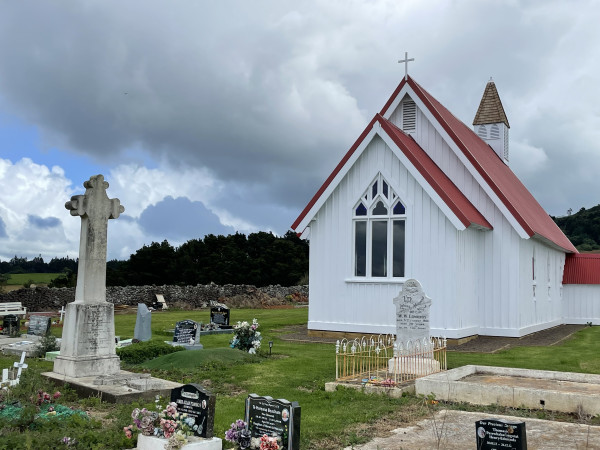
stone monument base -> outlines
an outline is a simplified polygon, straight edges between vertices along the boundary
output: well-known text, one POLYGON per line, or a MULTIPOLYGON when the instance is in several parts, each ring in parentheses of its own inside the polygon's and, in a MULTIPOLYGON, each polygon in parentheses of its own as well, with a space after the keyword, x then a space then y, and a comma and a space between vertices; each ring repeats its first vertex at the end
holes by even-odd
POLYGON ((54 365, 54 372, 58 374, 73 378, 117 374, 120 369, 120 360, 115 351, 114 310, 114 304, 105 302, 93 303, 73 302, 67 305, 60 354, 56 359, 54 365))
POLYGON ((407 374, 419 376, 424 376, 442 371, 441 370, 440 364, 436 359, 418 356, 399 356, 391 358, 388 362, 388 372, 394 374, 407 374))
POLYGON ((71 377, 53 372, 46 372, 41 374, 58 385, 68 384, 73 389, 82 397, 96 396, 107 402, 114 403, 127 403, 143 399, 153 400, 157 394, 165 398, 170 398, 171 390, 182 386, 182 384, 170 381, 152 377, 148 374, 142 374, 123 371, 119 371, 115 374, 83 377, 71 377))
POLYGON ((185 348, 187 350, 199 350, 203 349, 203 345, 199 343, 192 344, 178 343, 170 341, 162 341, 169 345, 174 346, 181 346, 185 348))
MULTIPOLYGON (((195 437, 188 437, 188 443, 180 448, 183 450, 222 450, 222 439, 215 437, 207 439, 195 437)), ((138 437, 137 449, 146 450, 164 450, 167 440, 153 436, 147 436, 139 434, 138 437)))

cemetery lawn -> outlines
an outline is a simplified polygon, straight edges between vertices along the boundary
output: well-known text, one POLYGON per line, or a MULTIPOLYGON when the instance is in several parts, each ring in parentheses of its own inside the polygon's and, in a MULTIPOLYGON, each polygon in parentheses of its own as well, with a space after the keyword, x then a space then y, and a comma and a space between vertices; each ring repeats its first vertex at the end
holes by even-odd
MULTIPOLYGON (((134 365, 122 365, 125 370, 150 372, 155 376, 183 383, 199 383, 217 394, 214 434, 222 439, 231 422, 243 418, 245 398, 251 393, 299 402, 301 409, 301 449, 341 448, 366 442, 377 434, 420 419, 431 414, 432 410, 445 405, 433 405, 422 398, 408 396, 398 399, 368 395, 353 390, 339 389, 335 392, 324 392, 324 384, 335 378, 335 349, 333 344, 291 342, 280 339, 286 332, 285 326, 307 324, 307 308, 292 309, 231 309, 231 322, 258 320, 263 338, 260 354, 254 357, 228 347, 231 334, 202 336, 203 350, 191 352, 176 352, 134 365), (273 342, 272 353, 269 357, 269 341, 273 342)), ((492 354, 448 352, 449 368, 467 364, 476 364, 595 373, 600 373, 600 355, 597 344, 600 340, 600 327, 589 327, 578 332, 570 339, 552 347, 522 347, 492 354)), ((75 426, 57 430, 56 435, 68 432, 79 439, 84 448, 127 448, 136 447, 133 441, 123 441, 122 428, 131 422, 130 415, 133 405, 113 405, 100 402, 98 398, 80 399, 68 391, 64 397, 69 406, 85 409, 93 418, 92 425, 81 431, 75 426)), ((209 310, 187 311, 170 310, 152 313, 152 337, 158 342, 172 339, 172 331, 177 321, 188 319, 206 323, 209 319, 209 310)), ((116 334, 125 339, 133 337, 136 314, 115 314, 116 334)), ((29 439, 35 443, 39 432, 35 430, 11 430, 3 428, 0 433, 8 439, 29 439)), ((28 377, 35 377, 37 373, 51 370, 52 363, 29 358, 28 377)), ((17 358, 0 356, 0 367, 9 367, 17 358)), ((29 385, 29 393, 37 390, 34 380, 29 385)), ((60 335, 61 328, 53 327, 53 333, 60 335)), ((30 394, 24 394, 22 402, 26 401, 30 394)), ((153 407, 152 403, 143 406, 153 407)))

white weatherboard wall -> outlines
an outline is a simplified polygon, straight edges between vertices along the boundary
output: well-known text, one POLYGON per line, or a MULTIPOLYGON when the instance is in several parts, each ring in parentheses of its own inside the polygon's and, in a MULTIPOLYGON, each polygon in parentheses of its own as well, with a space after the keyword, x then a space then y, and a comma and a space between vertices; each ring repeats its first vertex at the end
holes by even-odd
POLYGON ((403 280, 354 278, 352 270, 353 233, 352 216, 354 206, 379 171, 406 206, 406 278, 416 278, 421 282, 427 295, 433 299, 430 321, 432 329, 447 330, 446 337, 452 337, 463 328, 476 326, 477 308, 476 291, 461 286, 464 280, 474 278, 471 271, 474 264, 472 260, 457 260, 457 245, 476 251, 481 232, 473 230, 460 231, 456 229, 380 137, 375 137, 321 208, 310 225, 310 290, 309 329, 371 333, 393 333, 395 329, 395 311, 392 301, 401 289, 403 280), (457 264, 470 266, 456 270, 457 264), (459 285, 463 295, 458 299, 459 285))
POLYGON ((563 295, 563 317, 564 323, 571 324, 586 324, 590 322, 594 325, 600 325, 600 290, 597 285, 573 284, 565 284, 562 289, 563 295))

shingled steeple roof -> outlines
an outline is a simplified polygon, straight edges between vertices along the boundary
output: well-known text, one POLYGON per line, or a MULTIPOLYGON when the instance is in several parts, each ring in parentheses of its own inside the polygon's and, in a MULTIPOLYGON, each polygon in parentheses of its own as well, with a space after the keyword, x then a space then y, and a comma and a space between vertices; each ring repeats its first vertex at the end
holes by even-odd
POLYGON ((509 129, 510 127, 504 109, 501 102, 494 82, 490 79, 486 86, 483 96, 473 122, 473 125, 480 125, 496 123, 504 123, 509 129))

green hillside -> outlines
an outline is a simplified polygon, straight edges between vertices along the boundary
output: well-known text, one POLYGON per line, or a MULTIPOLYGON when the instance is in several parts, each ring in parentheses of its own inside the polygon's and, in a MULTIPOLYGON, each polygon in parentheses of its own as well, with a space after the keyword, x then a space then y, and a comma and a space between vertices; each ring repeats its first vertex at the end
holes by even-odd
POLYGON ((600 204, 589 209, 582 208, 576 213, 568 216, 560 217, 551 217, 576 247, 579 251, 586 252, 600 250, 600 204))

